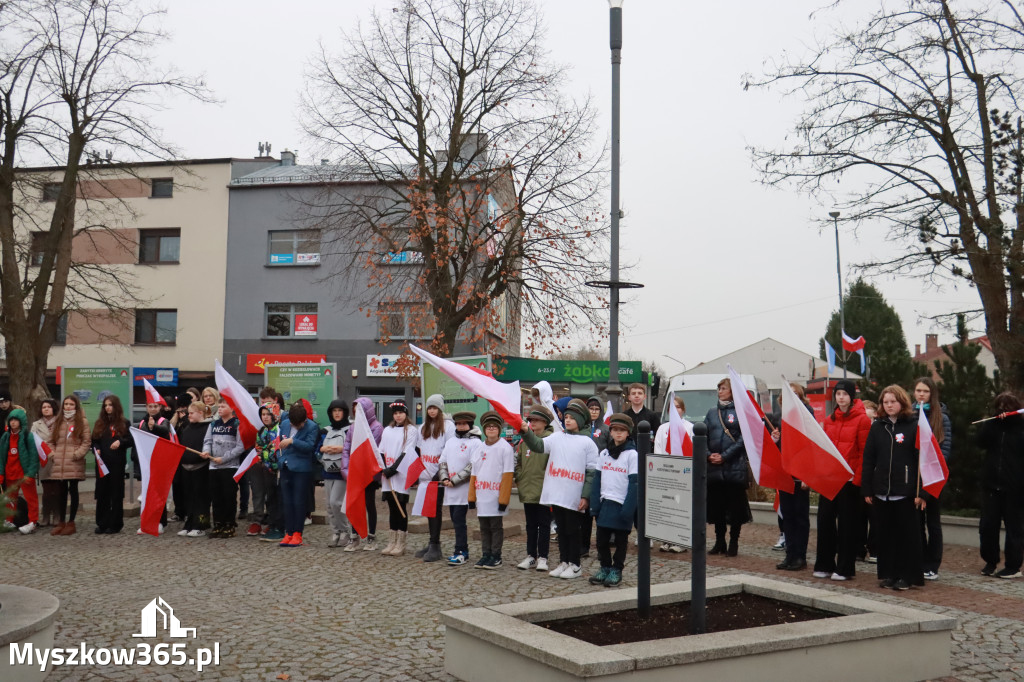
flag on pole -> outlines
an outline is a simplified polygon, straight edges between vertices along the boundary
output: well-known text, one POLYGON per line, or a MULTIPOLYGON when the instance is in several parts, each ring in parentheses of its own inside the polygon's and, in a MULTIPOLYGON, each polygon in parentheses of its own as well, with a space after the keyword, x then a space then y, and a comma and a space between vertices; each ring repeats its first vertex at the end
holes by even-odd
POLYGON ((608 400, 606 406, 606 411, 603 417, 604 425, 610 425, 610 419, 614 412, 613 411, 612 404, 610 400, 608 400))
POLYGON ((863 376, 866 370, 866 359, 865 352, 863 348, 859 349, 861 350, 856 351, 860 357, 861 363, 860 372, 863 376))
POLYGON ((147 404, 161 404, 167 408, 167 404, 165 400, 160 394, 150 383, 146 378, 143 378, 144 387, 145 391, 147 404))
POLYGON ((746 452, 755 479, 759 485, 786 491, 792 493, 794 489, 793 477, 783 468, 781 453, 773 440, 763 419, 763 415, 739 376, 731 365, 727 365, 736 414, 739 421, 746 452))
POLYGON ((948 477, 948 469, 939 444, 933 432, 923 407, 919 409, 919 417, 916 444, 919 450, 919 466, 922 488, 934 497, 938 498, 948 477))
POLYGON ((560 421, 557 417, 553 399, 553 390, 548 381, 540 381, 534 385, 531 392, 535 396, 539 399, 542 405, 548 409, 553 417, 553 420, 550 425, 554 432, 559 432, 563 431, 560 421))
POLYGON ((681 417, 673 404, 669 409, 669 431, 666 443, 666 451, 671 455, 693 458, 693 425, 681 417))
POLYGON ((405 482, 404 488, 407 490, 417 484, 419 477, 425 470, 425 464, 422 458, 418 456, 407 466, 405 482))
POLYGON ((53 452, 50 446, 46 441, 43 441, 39 435, 33 432, 32 434, 41 466, 47 465, 49 455, 53 452))
POLYGON ((783 376, 782 389, 782 462, 788 472, 828 499, 833 500, 843 486, 853 478, 854 473, 812 414, 789 386, 789 382, 783 376))
POLYGON ((842 336, 842 344, 844 349, 849 352, 855 352, 863 350, 865 348, 866 342, 863 336, 860 336, 855 339, 848 336, 844 330, 841 332, 842 336))
POLYGON ((419 487, 411 514, 430 518, 436 517, 437 508, 438 490, 439 482, 435 481, 431 481, 419 487))
POLYGON ((828 366, 828 375, 830 376, 834 373, 836 365, 836 359, 837 357, 835 349, 829 344, 827 340, 824 340, 825 347, 828 366))
POLYGON ((165 507, 173 478, 186 447, 133 427, 131 430, 139 460, 141 473, 140 512, 140 523, 142 532, 155 536, 159 535, 160 519, 165 507))
POLYGON ((110 473, 108 467, 102 459, 98 448, 93 448, 97 470, 97 475, 99 478, 103 478, 110 473))
POLYGON ((232 409, 239 420, 239 433, 243 444, 246 449, 250 449, 254 447, 258 430, 262 424, 259 414, 259 408, 248 392, 223 368, 219 361, 215 361, 215 380, 218 391, 232 409))
POLYGON ((374 439, 363 410, 355 408, 355 421, 352 427, 352 435, 348 476, 344 505, 346 516, 354 531, 362 538, 367 537, 368 531, 365 501, 365 489, 372 482, 375 475, 384 469, 377 443, 374 439))
POLYGON ((487 371, 443 359, 419 348, 414 345, 410 345, 411 350, 425 362, 433 366, 461 386, 475 395, 486 399, 497 413, 514 429, 518 431, 522 424, 520 385, 518 381, 507 383, 499 382, 487 371))
POLYGON ((233 477, 237 484, 245 474, 259 459, 256 448, 252 449, 241 463, 233 477))

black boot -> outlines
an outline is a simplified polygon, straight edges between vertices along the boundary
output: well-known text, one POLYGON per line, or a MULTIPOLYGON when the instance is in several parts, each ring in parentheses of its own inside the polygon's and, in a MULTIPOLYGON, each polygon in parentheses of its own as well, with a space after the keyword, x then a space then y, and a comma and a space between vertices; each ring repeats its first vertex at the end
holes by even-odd
POLYGON ((707 553, 711 555, 724 554, 727 550, 725 539, 725 528, 723 525, 720 529, 716 524, 715 533, 716 538, 715 543, 711 550, 707 553))
POLYGON ((735 526, 730 529, 730 538, 728 548, 725 555, 734 557, 738 555, 738 542, 740 531, 739 526, 735 526))

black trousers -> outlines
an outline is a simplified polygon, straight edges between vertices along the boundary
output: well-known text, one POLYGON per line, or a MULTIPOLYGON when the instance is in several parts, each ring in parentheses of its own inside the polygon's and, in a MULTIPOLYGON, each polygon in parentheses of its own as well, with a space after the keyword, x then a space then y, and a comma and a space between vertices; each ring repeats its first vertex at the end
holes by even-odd
POLYGON ((527 554, 535 558, 548 558, 550 544, 550 525, 552 517, 551 507, 545 505, 530 503, 524 503, 526 530, 527 554))
POLYGON ((982 495, 982 504, 979 528, 981 558, 987 563, 998 565, 1000 560, 999 534, 1001 522, 1006 530, 1005 549, 1005 568, 1018 572, 1024 562, 1024 497, 1013 494, 1006 490, 997 491, 985 490, 982 495))
POLYGON ((183 474, 185 473, 185 469, 179 464, 172 481, 172 486, 171 491, 173 506, 173 514, 183 520, 187 514, 187 498, 182 481, 183 474))
POLYGON ((276 530, 283 531, 284 527, 284 510, 282 497, 277 472, 268 472, 265 482, 266 488, 266 503, 267 513, 263 523, 270 526, 271 529, 276 530))
POLYGON ((79 504, 79 499, 78 480, 59 480, 61 497, 59 506, 57 507, 59 521, 63 523, 65 519, 69 522, 75 522, 79 504))
POLYGON ((429 543, 440 544, 440 536, 443 520, 443 510, 444 486, 438 485, 437 497, 435 513, 434 517, 427 517, 429 536, 429 543))
POLYGON ((872 501, 872 525, 876 530, 878 556, 877 575, 880 580, 901 579, 913 585, 923 585, 922 556, 921 536, 917 511, 914 505, 914 498, 908 497, 893 501, 885 501, 876 497, 872 501))
POLYGON ((786 542, 786 559, 790 563, 805 561, 810 529, 809 514, 809 490, 805 490, 797 483, 793 494, 780 491, 780 509, 782 513, 782 524, 786 542))
POLYGON ((580 538, 581 554, 590 552, 591 547, 591 542, 593 534, 594 521, 594 517, 587 513, 582 513, 580 520, 580 538))
POLYGON ((481 538, 482 555, 500 559, 502 555, 503 541, 504 536, 503 531, 503 516, 485 516, 478 518, 480 528, 481 538))
POLYGON ((629 531, 625 530, 608 528, 597 525, 596 544, 601 567, 606 568, 614 567, 620 571, 623 569, 628 546, 629 531), (614 556, 610 550, 614 544, 614 556))
POLYGON ((210 489, 210 471, 208 465, 196 470, 181 469, 176 476, 179 485, 180 493, 183 497, 182 508, 179 514, 184 513, 184 530, 207 530, 210 525, 210 510, 211 506, 210 489))
POLYGON ((924 572, 938 572, 943 557, 943 539, 941 521, 941 500, 922 491, 922 496, 925 500, 926 506, 924 510, 919 511, 922 540, 923 562, 922 567, 924 572))
POLYGON ((368 537, 372 537, 376 535, 377 515, 377 510, 375 493, 376 489, 373 485, 368 485, 364 491, 364 497, 367 519, 368 537))
POLYGON ((382 493, 389 507, 389 528, 393 531, 407 531, 408 525, 407 513, 403 514, 405 512, 409 495, 390 491, 382 493))
POLYGON ((223 527, 228 526, 233 527, 237 526, 236 521, 238 486, 233 477, 237 470, 232 468, 209 470, 209 478, 212 507, 213 525, 223 527))
POLYGON ((581 553, 580 538, 580 530, 581 526, 579 517, 583 515, 577 511, 558 506, 552 507, 554 520, 557 524, 559 557, 559 562, 573 564, 579 566, 581 553))
POLYGON ((467 525, 466 521, 468 512, 468 505, 449 505, 449 514, 452 521, 455 537, 454 553, 465 553, 468 557, 468 540, 467 525))
POLYGON ((814 571, 833 572, 846 577, 854 577, 857 554, 862 545, 860 519, 860 508, 863 502, 859 487, 849 482, 839 491, 834 500, 829 500, 823 496, 819 498, 817 524, 817 555, 814 567, 814 571))
POLYGON ((96 501, 96 524, 99 529, 118 531, 122 530, 124 523, 123 505, 125 484, 123 459, 119 470, 115 463, 108 463, 104 460, 110 470, 108 475, 96 479, 95 497, 96 501))

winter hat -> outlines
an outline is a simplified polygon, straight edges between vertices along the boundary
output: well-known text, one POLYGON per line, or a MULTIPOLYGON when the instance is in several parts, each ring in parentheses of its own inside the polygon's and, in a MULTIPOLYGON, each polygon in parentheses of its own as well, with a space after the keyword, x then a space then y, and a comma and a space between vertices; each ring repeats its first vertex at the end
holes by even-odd
POLYGON ((464 411, 460 412, 456 412, 453 416, 453 420, 455 423, 464 422, 468 423, 471 425, 475 424, 476 417, 475 413, 468 411, 464 411))
POLYGON ((481 425, 486 427, 493 424, 498 426, 500 428, 504 422, 504 420, 496 411, 487 411, 480 417, 481 425))
POLYGON ((572 413, 580 429, 586 427, 590 422, 590 416, 589 409, 584 401, 579 399, 571 399, 565 409, 565 414, 572 413))
POLYGON ((628 431, 632 431, 634 427, 634 422, 629 416, 623 413, 613 413, 610 418, 609 429, 618 426, 623 428, 628 431))
POLYGON ((393 402, 388 406, 392 412, 403 412, 408 413, 408 407, 404 400, 399 399, 393 402))
POLYGON ((444 397, 440 394, 432 394, 427 398, 424 409, 427 409, 431 407, 437 407, 442 414, 444 411, 444 397))
POLYGON ((533 407, 528 414, 528 419, 534 419, 534 418, 543 420, 546 424, 550 424, 554 418, 553 414, 546 407, 538 405, 533 407))
POLYGON ((0 401, 12 401, 12 396, 9 390, 4 389, 0 391, 0 401))
POLYGON ((601 400, 598 396, 592 396, 586 401, 588 408, 593 404, 597 405, 599 409, 603 407, 601 400))
POLYGON ((259 413, 262 423, 262 417, 265 410, 271 417, 271 425, 276 424, 277 420, 273 410, 266 405, 262 405, 259 409, 259 413))
POLYGON ((853 381, 846 379, 842 379, 837 382, 834 388, 833 397, 834 399, 835 392, 841 390, 847 393, 850 397, 851 401, 856 398, 856 385, 853 381))

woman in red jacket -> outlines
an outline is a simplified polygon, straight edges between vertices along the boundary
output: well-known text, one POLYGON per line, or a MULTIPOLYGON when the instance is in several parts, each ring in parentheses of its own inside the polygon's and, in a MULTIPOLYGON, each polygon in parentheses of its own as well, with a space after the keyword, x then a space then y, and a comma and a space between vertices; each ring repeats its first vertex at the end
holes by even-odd
POLYGON ((832 415, 823 422, 825 432, 854 472, 854 478, 843 487, 832 501, 822 496, 819 501, 817 519, 817 553, 813 576, 820 578, 830 578, 838 581, 847 580, 855 576, 855 565, 860 535, 858 524, 863 453, 871 424, 861 400, 857 399, 855 382, 844 379, 837 382, 832 396, 836 406, 832 415))

